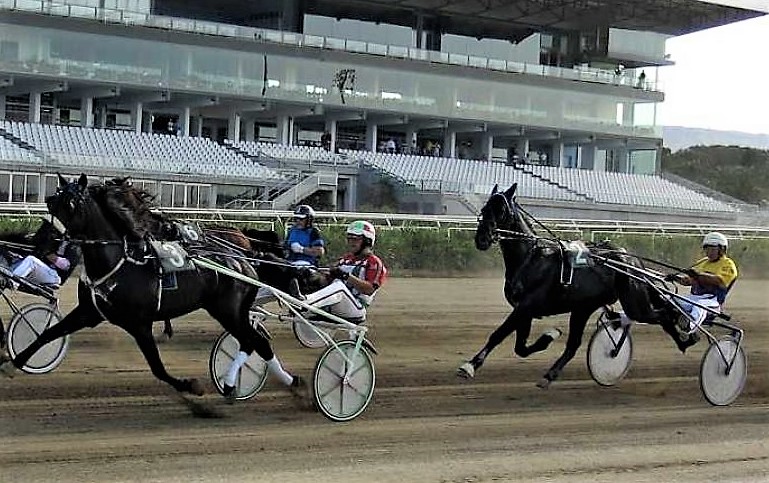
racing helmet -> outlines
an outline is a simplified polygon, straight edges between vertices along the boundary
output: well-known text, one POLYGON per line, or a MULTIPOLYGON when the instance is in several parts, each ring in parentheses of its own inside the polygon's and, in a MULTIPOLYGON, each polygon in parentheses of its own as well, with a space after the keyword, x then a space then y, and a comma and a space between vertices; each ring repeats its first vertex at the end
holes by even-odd
POLYGON ((368 242, 368 246, 373 247, 375 242, 376 236, 376 231, 374 227, 370 222, 362 220, 358 220, 351 222, 346 231, 347 235, 362 236, 368 242))
POLYGON ((726 236, 719 232, 710 232, 705 235, 702 242, 703 247, 710 245, 715 245, 720 247, 724 249, 728 249, 728 240, 726 236))
POLYGON ((311 224, 314 219, 315 215, 315 211, 311 206, 304 204, 297 206, 294 211, 294 218, 301 219, 306 219, 308 224, 311 224))

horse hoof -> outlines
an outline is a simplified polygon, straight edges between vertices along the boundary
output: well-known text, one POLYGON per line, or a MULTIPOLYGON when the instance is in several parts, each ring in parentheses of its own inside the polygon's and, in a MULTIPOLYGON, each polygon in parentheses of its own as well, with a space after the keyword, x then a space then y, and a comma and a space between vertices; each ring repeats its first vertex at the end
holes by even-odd
POLYGON ((544 377, 535 385, 539 388, 542 389, 548 389, 552 381, 544 377))
POLYGON ((562 336, 562 332, 560 329, 553 327, 544 332, 542 336, 551 338, 553 342, 562 336))
POLYGON ((166 333, 162 333, 156 336, 155 337, 155 341, 160 344, 165 343, 170 341, 172 336, 166 333))
POLYGON ((474 378, 475 372, 475 368, 470 362, 466 362, 460 366, 457 370, 457 376, 466 379, 470 379, 474 378))
POLYGON ((4 356, 0 356, 0 374, 8 378, 12 378, 15 376, 16 368, 13 363, 11 359, 3 355, 4 356))
POLYGON ((191 379, 189 382, 189 392, 194 395, 198 396, 202 396, 206 393, 203 386, 198 379, 191 379))

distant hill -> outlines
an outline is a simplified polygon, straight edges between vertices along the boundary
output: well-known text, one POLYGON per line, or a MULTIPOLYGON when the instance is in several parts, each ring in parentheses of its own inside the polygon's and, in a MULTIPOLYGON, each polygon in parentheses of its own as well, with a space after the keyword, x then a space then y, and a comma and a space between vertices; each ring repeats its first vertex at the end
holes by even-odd
POLYGON ((693 146, 734 146, 747 147, 765 150, 769 149, 769 134, 755 134, 731 131, 723 131, 695 128, 690 128, 674 126, 663 127, 663 146, 668 148, 674 152, 693 146))
POLYGON ((769 199, 769 151, 750 148, 729 146, 697 146, 671 153, 663 149, 662 162, 662 170, 682 177, 716 191, 751 204, 767 205, 769 199))

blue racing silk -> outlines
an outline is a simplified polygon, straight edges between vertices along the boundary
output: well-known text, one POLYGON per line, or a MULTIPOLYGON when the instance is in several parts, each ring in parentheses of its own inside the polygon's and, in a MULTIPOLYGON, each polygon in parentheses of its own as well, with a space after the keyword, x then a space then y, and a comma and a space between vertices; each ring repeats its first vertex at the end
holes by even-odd
POLYGON ((296 227, 292 227, 289 231, 284 243, 287 254, 287 260, 292 261, 304 261, 316 266, 318 265, 318 258, 311 255, 295 253, 290 250, 291 243, 298 243, 305 247, 324 247, 325 243, 318 229, 314 227, 300 228, 296 227))

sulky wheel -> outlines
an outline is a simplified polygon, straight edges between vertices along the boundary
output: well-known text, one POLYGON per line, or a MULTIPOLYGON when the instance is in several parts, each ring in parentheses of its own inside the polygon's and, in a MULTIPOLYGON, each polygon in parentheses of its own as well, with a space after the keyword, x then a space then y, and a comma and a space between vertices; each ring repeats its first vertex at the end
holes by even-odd
POLYGON ((341 341, 335 346, 330 346, 320 357, 315 368, 313 381, 315 401, 319 410, 329 419, 339 422, 352 420, 365 410, 373 395, 375 384, 375 370, 372 358, 368 351, 362 346, 356 353, 356 343, 352 341, 341 341))
POLYGON ((700 384, 703 395, 711 405, 722 406, 729 405, 739 396, 743 389, 747 378, 747 359, 743 349, 733 337, 727 336, 709 345, 703 357, 700 369, 700 384), (730 369, 729 362, 733 362, 730 369))
MULTIPOLYGON (((12 318, 8 328, 7 339, 7 346, 9 355, 14 358, 38 338, 43 331, 60 322, 61 317, 54 305, 42 303, 32 303, 22 307, 12 318)), ((32 374, 44 374, 52 371, 60 365, 66 355, 68 348, 69 336, 65 336, 48 343, 35 353, 22 368, 23 371, 32 374)))
POLYGON ((600 319, 597 328, 589 342, 587 354, 587 364, 590 375, 600 386, 613 386, 623 379, 629 370, 632 361, 633 345, 629 326, 625 328, 621 327, 616 328, 600 319), (622 338, 623 334, 627 329, 627 333, 623 341, 622 338))
POLYGON ((303 320, 294 320, 292 326, 294 335, 301 345, 305 347, 314 349, 321 348, 326 346, 326 342, 316 331, 316 330, 320 331, 324 329, 316 328, 314 331, 311 323, 303 320))
MULTIPOLYGON (((239 342, 230 333, 225 331, 217 339, 212 348, 209 361, 210 376, 218 392, 223 395, 224 384, 223 379, 230 364, 238 354, 240 346, 239 342)), ((263 388, 267 379, 267 363, 254 351, 240 369, 235 382, 235 399, 244 400, 252 398, 263 388)))

